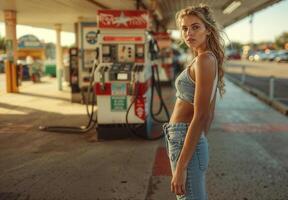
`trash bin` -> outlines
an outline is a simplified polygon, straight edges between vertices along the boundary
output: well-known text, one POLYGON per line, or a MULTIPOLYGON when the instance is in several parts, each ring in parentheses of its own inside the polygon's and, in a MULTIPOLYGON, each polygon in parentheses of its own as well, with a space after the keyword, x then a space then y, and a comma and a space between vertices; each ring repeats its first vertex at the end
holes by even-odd
POLYGON ((48 76, 56 77, 56 65, 54 64, 49 64, 45 65, 45 72, 44 70, 45 75, 50 75, 48 76))

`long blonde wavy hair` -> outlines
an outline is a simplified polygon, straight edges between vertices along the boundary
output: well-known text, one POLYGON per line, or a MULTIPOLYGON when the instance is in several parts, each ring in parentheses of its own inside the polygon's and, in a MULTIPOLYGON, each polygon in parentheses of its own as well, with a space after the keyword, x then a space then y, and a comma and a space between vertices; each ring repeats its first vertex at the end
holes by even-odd
MULTIPOLYGON (((184 16, 195 16, 199 18, 204 24, 206 28, 210 33, 207 37, 207 41, 206 39, 208 49, 212 51, 216 57, 217 58, 218 68, 218 81, 219 79, 217 86, 218 87, 220 96, 223 97, 223 96, 225 92, 224 85, 225 87, 224 78, 224 73, 223 64, 225 55, 224 54, 224 45, 225 47, 224 40, 220 34, 222 32, 215 20, 212 14, 212 10, 206 5, 205 4, 201 4, 198 6, 192 6, 185 8, 181 10, 176 13, 176 23, 179 29, 181 28, 181 22, 184 16)), ((197 56, 197 52, 193 51, 193 55, 197 56)))

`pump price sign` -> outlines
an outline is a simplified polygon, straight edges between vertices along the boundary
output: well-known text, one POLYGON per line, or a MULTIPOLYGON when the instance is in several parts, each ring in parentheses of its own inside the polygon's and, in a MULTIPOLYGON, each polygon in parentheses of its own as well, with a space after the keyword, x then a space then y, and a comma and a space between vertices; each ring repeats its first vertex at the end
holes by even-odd
POLYGON ((110 103, 111 101, 111 109, 112 113, 114 111, 118 112, 116 111, 126 111, 127 109, 127 97, 125 96, 111 96, 110 103))

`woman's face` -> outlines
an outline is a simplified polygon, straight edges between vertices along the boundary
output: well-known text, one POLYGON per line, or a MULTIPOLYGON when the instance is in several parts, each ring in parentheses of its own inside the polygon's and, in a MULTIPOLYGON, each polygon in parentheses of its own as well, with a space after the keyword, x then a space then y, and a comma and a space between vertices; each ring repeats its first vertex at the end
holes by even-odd
POLYGON ((184 16, 181 21, 181 35, 185 42, 187 46, 191 49, 198 50, 199 48, 201 49, 205 49, 206 47, 206 42, 207 36, 209 33, 204 24, 197 16, 193 15, 188 15, 190 16, 184 16))

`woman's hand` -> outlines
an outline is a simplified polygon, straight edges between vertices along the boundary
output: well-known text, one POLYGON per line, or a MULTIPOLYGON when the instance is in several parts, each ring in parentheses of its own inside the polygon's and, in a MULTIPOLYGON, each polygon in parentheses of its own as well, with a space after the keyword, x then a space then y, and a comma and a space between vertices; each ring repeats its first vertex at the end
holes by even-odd
POLYGON ((174 173, 173 174, 172 180, 171 183, 171 191, 177 195, 184 195, 186 191, 185 192, 186 176, 186 170, 182 170, 176 167, 176 169, 174 173))

